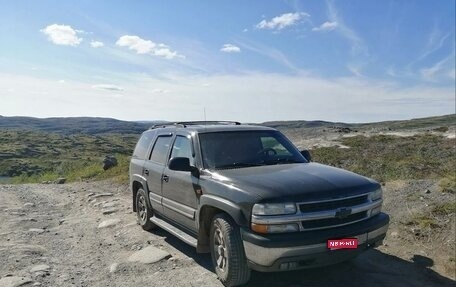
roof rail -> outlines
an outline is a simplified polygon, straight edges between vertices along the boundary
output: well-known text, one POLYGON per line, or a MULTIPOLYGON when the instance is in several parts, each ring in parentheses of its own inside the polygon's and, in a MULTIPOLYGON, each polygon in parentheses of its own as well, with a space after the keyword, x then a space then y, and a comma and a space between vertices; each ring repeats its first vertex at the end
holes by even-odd
POLYGON ((189 121, 187 122, 173 122, 161 124, 157 124, 150 127, 150 129, 160 128, 171 127, 175 127, 179 126, 184 128, 188 126, 195 125, 241 125, 241 123, 240 122, 232 121, 189 121))
POLYGON ((188 122, 178 122, 174 124, 179 125, 181 125, 185 127, 191 125, 241 125, 241 123, 240 122, 232 121, 190 121, 188 122))

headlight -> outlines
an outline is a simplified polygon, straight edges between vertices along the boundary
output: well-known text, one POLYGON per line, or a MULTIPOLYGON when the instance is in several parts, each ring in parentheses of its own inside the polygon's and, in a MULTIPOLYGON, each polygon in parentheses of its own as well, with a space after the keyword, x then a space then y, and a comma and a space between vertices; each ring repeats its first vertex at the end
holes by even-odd
POLYGON ((382 190, 383 189, 379 188, 378 189, 374 191, 369 194, 369 198, 371 201, 375 201, 381 199, 382 197, 382 190))
POLYGON ((283 215, 292 214, 296 213, 296 205, 293 203, 266 203, 262 204, 255 204, 252 209, 252 214, 255 215, 283 215))

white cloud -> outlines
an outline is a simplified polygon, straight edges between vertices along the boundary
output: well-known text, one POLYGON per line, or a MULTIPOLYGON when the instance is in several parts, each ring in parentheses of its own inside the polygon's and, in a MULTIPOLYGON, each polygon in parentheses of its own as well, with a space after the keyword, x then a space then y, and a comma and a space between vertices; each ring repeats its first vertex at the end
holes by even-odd
POLYGON ((125 90, 121 87, 115 85, 107 84, 95 84, 97 85, 92 85, 92 88, 101 90, 114 91, 121 91, 125 90))
POLYGON ((331 31, 337 28, 338 24, 337 22, 331 22, 327 21, 323 23, 318 27, 314 27, 312 30, 312 31, 321 32, 327 31, 331 31))
POLYGON ((256 28, 261 29, 275 29, 280 30, 286 27, 295 25, 304 17, 309 17, 310 15, 306 13, 301 12, 298 12, 294 13, 286 13, 279 16, 277 16, 273 18, 269 21, 265 20, 263 20, 256 25, 256 28))
POLYGON ((152 93, 157 93, 162 94, 167 93, 170 91, 165 89, 160 89, 154 88, 156 89, 152 89, 151 92, 152 93))
POLYGON ((454 52, 445 58, 439 61, 430 67, 420 69, 420 73, 423 79, 427 81, 434 82, 441 80, 444 80, 449 78, 453 79, 455 78, 454 73, 454 66, 455 56, 454 52))
POLYGON ((91 41, 90 45, 94 48, 96 48, 103 47, 104 45, 104 43, 99 41, 91 41))
POLYGON ((151 41, 143 39, 137 36, 124 35, 120 37, 116 43, 116 45, 123 47, 128 47, 128 49, 136 51, 137 54, 147 54, 155 56, 162 57, 168 59, 172 59, 176 57, 185 58, 185 56, 179 54, 175 51, 172 51, 167 45, 163 44, 158 44, 151 41))
POLYGON ((423 84, 408 88, 403 88, 395 82, 386 82, 365 78, 325 78, 307 75, 284 75, 264 73, 250 73, 208 76, 191 74, 184 74, 163 79, 142 75, 130 75, 120 84, 126 89, 122 92, 107 92, 102 89, 93 89, 91 85, 75 81, 69 81, 64 85, 58 85, 54 79, 0 73, 0 87, 14 88, 14 93, 1 92, 0 114, 5 116, 22 115, 41 117, 60 116, 88 116, 111 117, 129 120, 165 119, 173 121, 202 119, 202 111, 205 106, 208 120, 238 120, 244 122, 258 122, 274 120, 322 119, 331 121, 360 122, 411 118, 454 113, 454 86, 429 85, 423 84), (158 88, 169 91, 165 97, 157 97, 151 92, 158 88), (26 104, 38 96, 40 100, 32 105, 26 104), (212 83, 210 88, 204 87, 202 83, 212 83), (185 105, 175 105, 176 102, 185 102, 185 105), (258 94, 265 100, 258 101, 258 94))
POLYGON ((241 49, 238 47, 232 44, 224 44, 222 48, 220 50, 221 52, 232 53, 237 53, 241 52, 241 49))
POLYGON ((73 29, 71 26, 66 25, 52 24, 40 30, 43 33, 48 36, 48 40, 57 45, 77 46, 81 43, 83 39, 78 37, 78 33, 82 33, 82 31, 73 29))

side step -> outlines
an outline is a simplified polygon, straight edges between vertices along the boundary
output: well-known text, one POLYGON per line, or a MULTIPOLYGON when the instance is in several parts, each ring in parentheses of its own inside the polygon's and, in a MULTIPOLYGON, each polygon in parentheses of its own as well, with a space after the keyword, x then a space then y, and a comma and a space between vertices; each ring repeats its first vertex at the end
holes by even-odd
POLYGON ((165 221, 154 216, 150 218, 150 221, 158 226, 163 229, 177 237, 186 243, 196 248, 197 246, 197 239, 193 236, 181 230, 165 221))

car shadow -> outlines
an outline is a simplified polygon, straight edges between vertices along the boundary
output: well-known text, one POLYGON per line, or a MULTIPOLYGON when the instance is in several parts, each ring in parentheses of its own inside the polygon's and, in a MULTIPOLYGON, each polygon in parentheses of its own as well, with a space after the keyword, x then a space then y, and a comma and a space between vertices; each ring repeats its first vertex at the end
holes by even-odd
MULTIPOLYGON (((376 249, 371 249, 358 256, 358 257, 349 261, 330 266, 318 268, 283 272, 266 273, 253 271, 250 280, 245 286, 254 287, 274 286, 281 287, 338 287, 336 286, 362 287, 366 286, 373 287, 402 287, 406 286, 415 287, 431 286, 440 287, 452 287, 456 286, 456 281, 441 275, 430 268, 434 264, 433 260, 427 257, 415 254, 410 262, 395 256, 384 253, 376 249)), ((173 247, 192 259, 198 264, 209 271, 214 272, 212 265, 210 254, 198 254, 195 248, 183 242, 169 233, 161 229, 157 229, 151 233, 163 237, 165 241, 173 247)))

